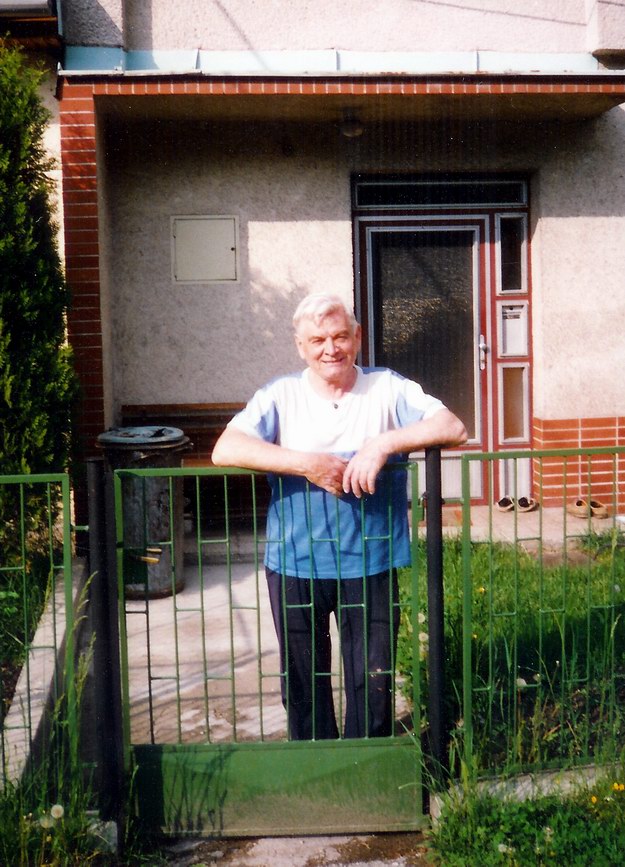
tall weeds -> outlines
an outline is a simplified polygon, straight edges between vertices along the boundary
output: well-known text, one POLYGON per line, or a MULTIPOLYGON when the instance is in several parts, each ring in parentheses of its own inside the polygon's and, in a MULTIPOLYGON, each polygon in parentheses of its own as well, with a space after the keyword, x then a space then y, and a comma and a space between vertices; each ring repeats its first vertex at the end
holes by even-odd
MULTIPOLYGON (((461 737, 466 727, 463 693, 463 593, 470 592, 472 608, 471 647, 472 742, 475 762, 481 771, 514 771, 588 761, 601 756, 616 756, 625 745, 625 550, 613 533, 602 537, 588 536, 582 543, 584 555, 549 566, 517 547, 494 543, 474 543, 472 547, 470 585, 465 590, 460 541, 446 539, 444 549, 446 672, 445 714, 456 737, 461 737)), ((398 660, 408 696, 412 694, 412 629, 408 613, 404 611, 399 642, 398 660)), ((420 666, 423 724, 427 727, 427 657, 423 652, 420 666)), ((426 587, 421 587, 423 634, 427 638, 426 587)), ((404 601, 409 598, 408 573, 402 576, 404 601)), ((427 641, 418 644, 427 650, 427 641)))

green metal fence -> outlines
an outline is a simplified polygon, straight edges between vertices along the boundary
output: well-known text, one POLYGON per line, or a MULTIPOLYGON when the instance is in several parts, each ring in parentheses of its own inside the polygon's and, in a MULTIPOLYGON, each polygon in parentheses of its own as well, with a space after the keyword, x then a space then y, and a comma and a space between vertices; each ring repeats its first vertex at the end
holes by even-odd
MULTIPOLYGON (((145 824, 169 832, 247 834, 371 830, 408 830, 422 825, 420 723, 413 710, 421 707, 419 676, 404 678, 400 660, 392 658, 389 676, 395 730, 389 737, 295 741, 287 739, 287 717, 280 693, 289 691, 288 673, 282 669, 263 569, 267 488, 265 477, 239 469, 119 469, 114 472, 125 746, 127 768, 135 767, 136 810, 145 824), (413 694, 406 696, 401 685, 408 680, 413 694)), ((388 599, 409 634, 410 657, 418 662, 418 570, 422 561, 418 529, 419 511, 413 513, 413 569, 402 573, 400 597, 388 599)), ((339 722, 343 711, 343 670, 336 652, 328 669, 314 671, 313 677, 331 679, 339 722)), ((412 489, 418 491, 417 466, 411 466, 412 489)), ((366 521, 364 503, 358 520, 366 521)), ((381 672, 369 672, 371 683, 381 672)))
POLYGON ((77 769, 78 751, 76 688, 74 665, 74 590, 72 578, 72 563, 69 477, 63 474, 20 476, 0 476, 0 718, 0 786, 9 781, 17 783, 35 772, 37 761, 44 755, 52 778, 59 778, 61 762, 69 762, 70 769, 77 769), (50 739, 55 737, 55 749, 49 750, 50 739))
MULTIPOLYGON (((413 567, 399 572, 400 598, 388 598, 401 620, 397 653, 391 664, 394 734, 384 738, 289 741, 281 691, 287 677, 281 666, 262 565, 267 497, 265 478, 247 471, 211 469, 117 470, 114 475, 124 744, 127 770, 135 769, 136 812, 148 825, 172 832, 235 834, 300 833, 319 830, 400 830, 418 827, 423 822, 421 738, 428 735, 429 651, 425 558, 418 467, 410 466, 413 567)), ((625 743, 625 521, 625 447, 578 450, 465 454, 462 459, 462 528, 444 527, 445 713, 452 741, 485 772, 514 772, 607 760, 621 754, 625 743), (483 479, 484 506, 472 504, 476 477, 483 479), (493 491, 508 494, 513 508, 500 511, 493 491), (539 507, 523 512, 519 501, 533 495, 539 507), (596 504, 584 515, 584 503, 596 504)), ((50 753, 49 761, 79 763, 75 668, 61 661, 75 658, 75 610, 68 477, 58 476, 0 476, 0 624, 2 733, 0 743, 0 783, 32 771, 27 758, 41 744, 52 706, 63 707, 64 751, 50 753)), ((343 711, 343 670, 337 653, 328 669, 315 674, 331 678, 339 719, 343 711)))
POLYGON ((450 638, 450 686, 449 709, 453 734, 481 771, 517 771, 609 760, 622 753, 625 741, 625 526, 618 517, 625 512, 623 481, 624 448, 470 454, 463 456, 463 529, 461 541, 449 541, 446 553, 446 619, 448 636, 462 636, 462 653, 450 638), (491 504, 476 510, 469 501, 471 467, 476 461, 483 467, 491 504), (505 470, 512 509, 500 512, 491 495, 505 470), (531 492, 540 505, 533 511, 523 512, 517 501, 531 492))

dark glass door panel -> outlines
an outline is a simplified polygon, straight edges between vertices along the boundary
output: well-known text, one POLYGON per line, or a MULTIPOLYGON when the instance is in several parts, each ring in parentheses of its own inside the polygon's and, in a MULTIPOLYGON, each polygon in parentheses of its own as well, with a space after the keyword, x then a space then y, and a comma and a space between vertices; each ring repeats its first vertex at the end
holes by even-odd
POLYGON ((479 329, 476 325, 478 282, 477 229, 448 229, 420 227, 411 229, 373 230, 370 237, 373 325, 376 365, 387 366, 420 383, 426 391, 438 397, 463 420, 473 441, 480 436, 476 382, 476 346, 479 329))

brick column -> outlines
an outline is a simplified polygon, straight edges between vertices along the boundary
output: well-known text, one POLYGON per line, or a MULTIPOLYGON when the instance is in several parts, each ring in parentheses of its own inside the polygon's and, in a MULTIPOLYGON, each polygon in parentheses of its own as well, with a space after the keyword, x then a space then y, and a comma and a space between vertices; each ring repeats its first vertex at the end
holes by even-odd
POLYGON ((86 497, 80 471, 81 459, 95 452, 95 438, 104 428, 103 353, 100 296, 97 185, 94 93, 93 85, 61 80, 60 87, 61 153, 63 182, 64 234, 67 279, 70 287, 72 300, 68 316, 68 337, 73 350, 75 366, 81 383, 81 398, 76 420, 78 447, 75 489, 76 523, 86 523, 86 497))

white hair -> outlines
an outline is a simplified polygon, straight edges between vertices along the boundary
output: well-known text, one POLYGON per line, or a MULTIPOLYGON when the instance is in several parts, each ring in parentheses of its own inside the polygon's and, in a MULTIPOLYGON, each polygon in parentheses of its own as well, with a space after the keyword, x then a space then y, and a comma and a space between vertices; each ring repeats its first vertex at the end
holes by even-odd
POLYGON ((293 326, 296 333, 302 320, 307 319, 312 320, 317 326, 327 316, 336 312, 340 312, 344 313, 348 320, 352 329, 357 325, 356 320, 352 310, 348 308, 343 300, 337 295, 322 293, 312 293, 305 297, 299 304, 293 316, 293 326))

